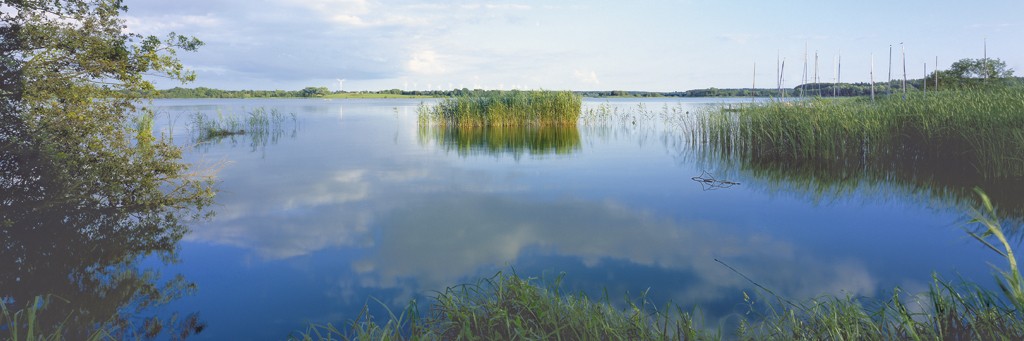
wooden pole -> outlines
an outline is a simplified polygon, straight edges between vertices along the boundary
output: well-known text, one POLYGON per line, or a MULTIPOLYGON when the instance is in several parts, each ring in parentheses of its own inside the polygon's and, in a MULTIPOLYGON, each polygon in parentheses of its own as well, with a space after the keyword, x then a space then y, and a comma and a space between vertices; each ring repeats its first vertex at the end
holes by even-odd
POLYGON ((777 91, 781 93, 781 80, 780 82, 781 76, 781 59, 780 52, 777 52, 777 67, 776 71, 777 71, 776 75, 777 87, 777 91))
POLYGON ((889 50, 889 57, 888 72, 887 89, 887 93, 891 95, 891 89, 892 85, 891 81, 892 71, 892 46, 890 43, 889 50))
MULTIPOLYGON (((837 75, 837 82, 836 86, 837 88, 841 87, 841 50, 839 50, 838 53, 837 75)), ((841 94, 841 90, 837 93, 841 94)))
POLYGON ((780 96, 785 99, 785 93, 782 87, 784 83, 784 75, 785 59, 783 59, 782 62, 779 77, 779 84, 780 96))
POLYGON ((752 102, 756 101, 755 100, 756 84, 756 60, 753 64, 753 70, 752 83, 751 94, 752 102))
POLYGON ((871 83, 871 101, 874 102, 875 100, 875 91, 874 70, 874 57, 872 52, 871 57, 870 79, 871 83))
POLYGON ((819 52, 815 51, 815 55, 814 76, 814 82, 816 86, 817 92, 817 96, 821 98, 821 92, 820 79, 818 74, 819 64, 819 58, 818 53, 819 52))
POLYGON ((988 80, 989 72, 987 66, 987 39, 986 37, 983 41, 984 46, 983 47, 983 65, 984 79, 988 80))
POLYGON ((804 97, 804 88, 806 87, 808 74, 808 53, 807 42, 805 42, 805 47, 803 65, 803 72, 801 82, 800 97, 804 97))
POLYGON ((837 64, 837 57, 839 56, 834 56, 833 61, 833 81, 832 85, 833 91, 833 97, 836 97, 838 93, 837 90, 837 81, 838 83, 837 77, 838 73, 837 64))
POLYGON ((903 98, 905 101, 907 93, 907 88, 906 84, 907 82, 906 63, 905 52, 905 48, 902 42, 901 43, 901 55, 903 67, 903 80, 902 84, 903 90, 903 98))
POLYGON ((926 96, 927 92, 927 63, 925 62, 923 66, 923 76, 922 80, 923 86, 923 91, 926 96))

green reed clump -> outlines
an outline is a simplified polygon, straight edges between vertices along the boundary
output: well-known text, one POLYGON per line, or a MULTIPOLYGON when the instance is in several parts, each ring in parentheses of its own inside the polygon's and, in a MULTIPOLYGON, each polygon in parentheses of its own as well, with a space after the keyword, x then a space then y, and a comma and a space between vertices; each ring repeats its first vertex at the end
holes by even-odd
POLYGON ((428 122, 442 126, 506 126, 529 125, 576 125, 582 106, 582 97, 570 91, 514 91, 491 91, 453 97, 443 99, 433 106, 420 106, 420 121, 424 123, 428 122))
MULTIPOLYGON (((829 100, 817 99, 793 102, 776 102, 744 108, 736 112, 723 112, 711 109, 696 115, 696 123, 690 125, 689 142, 698 158, 723 168, 736 169, 750 177, 766 180, 767 186, 805 193, 817 200, 859 191, 897 191, 955 206, 976 206, 980 204, 973 192, 975 185, 987 188, 995 206, 1002 208, 1004 216, 1024 223, 1024 203, 1020 194, 1024 187, 1024 100, 1024 91, 1019 87, 990 87, 990 88, 910 94, 905 101, 901 96, 882 97, 873 102, 866 98, 829 100)), ((1021 227, 1010 226, 1009 233, 1018 234, 1021 227)))
POLYGON ((875 102, 866 99, 830 100, 817 99, 797 102, 773 102, 765 105, 746 107, 736 112, 712 112, 705 114, 693 128, 693 143, 729 159, 743 161, 764 159, 787 163, 811 162, 839 166, 854 164, 867 167, 897 164, 908 169, 928 169, 943 168, 978 173, 989 178, 1010 178, 1024 176, 1024 116, 1024 91, 1017 87, 935 92, 908 96, 905 100, 898 96, 884 97, 875 102))
POLYGON ((692 337, 710 338, 714 334, 695 328, 691 315, 671 305, 664 311, 660 311, 644 297, 626 302, 628 307, 623 310, 614 308, 609 301, 595 301, 582 294, 561 295, 558 289, 560 280, 546 289, 518 276, 500 274, 472 285, 464 285, 450 288, 437 297, 429 318, 437 335, 444 339, 468 339, 509 340, 513 339, 550 340, 656 340, 692 337))
POLYGON ((849 297, 823 296, 803 302, 796 303, 770 296, 766 297, 766 302, 758 302, 748 297, 746 301, 750 306, 749 316, 754 318, 741 321, 736 333, 739 339, 758 340, 1018 340, 1024 337, 1024 322, 1012 305, 1008 305, 1005 299, 972 283, 956 284, 933 276, 933 282, 928 291, 921 294, 908 296, 899 288, 895 288, 890 298, 878 301, 849 297))

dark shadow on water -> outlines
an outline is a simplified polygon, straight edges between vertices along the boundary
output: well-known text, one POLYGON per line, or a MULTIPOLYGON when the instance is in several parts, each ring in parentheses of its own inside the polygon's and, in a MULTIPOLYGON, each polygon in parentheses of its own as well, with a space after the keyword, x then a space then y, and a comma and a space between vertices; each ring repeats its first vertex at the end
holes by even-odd
MULTIPOLYGON (((181 276, 163 276, 157 271, 141 264, 147 257, 158 258, 166 263, 175 261, 179 242, 186 231, 187 216, 199 217, 195 207, 179 201, 176 208, 161 204, 165 197, 152 196, 157 183, 125 176, 107 177, 122 168, 136 172, 128 166, 108 165, 101 162, 90 164, 91 170, 68 170, 47 153, 35 147, 27 136, 19 136, 18 120, 1 113, 6 119, 0 129, 0 268, 0 298, 11 313, 25 308, 38 297, 49 300, 45 307, 37 312, 34 325, 37 335, 49 335, 59 329, 66 340, 84 340, 101 324, 112 339, 139 339, 188 336, 202 330, 203 324, 196 313, 178 314, 156 313, 153 308, 190 294, 197 288, 181 276), (105 172, 94 177, 91 172, 105 172)), ((11 326, 3 325, 0 329, 0 338, 9 339, 11 326)))
POLYGON ((429 124, 421 124, 419 130, 419 139, 422 145, 435 143, 447 151, 456 151, 460 156, 479 155, 492 155, 497 156, 510 155, 517 160, 526 154, 536 156, 553 154, 560 155, 571 155, 581 150, 580 134, 576 125, 539 125, 495 127, 441 127, 429 124))

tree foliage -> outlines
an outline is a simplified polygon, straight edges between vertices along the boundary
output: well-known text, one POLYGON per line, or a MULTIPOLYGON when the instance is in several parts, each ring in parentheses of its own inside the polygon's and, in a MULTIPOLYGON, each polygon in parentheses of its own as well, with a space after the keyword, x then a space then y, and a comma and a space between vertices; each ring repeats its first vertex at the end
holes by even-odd
POLYGON ((330 93, 329 89, 325 87, 307 87, 300 91, 302 97, 322 97, 330 93))
MULTIPOLYGON (((60 330, 77 340, 98 324, 119 327, 130 323, 133 309, 144 308, 176 296, 189 286, 183 279, 161 280, 152 273, 137 268, 136 261, 141 257, 154 254, 171 261, 190 220, 205 216, 213 195, 210 179, 195 175, 195 171, 181 161, 182 151, 167 139, 153 134, 153 113, 141 104, 154 92, 151 77, 163 77, 188 83, 196 77, 176 59, 176 51, 194 51, 203 44, 199 40, 171 33, 162 39, 128 32, 121 14, 127 10, 122 0, 5 0, 0 7, 0 182, 0 295, 4 304, 21 305, 37 296, 55 295, 67 304, 49 319, 39 317, 40 328, 60 330)), ((0 326, 2 332, 19 326, 0 326)))
POLYGON ((1007 67, 1005 62, 999 59, 988 58, 974 59, 965 58, 953 63, 947 72, 949 76, 963 79, 970 78, 1005 78, 1012 77, 1014 70, 1007 67))
POLYGON ((940 86, 956 88, 974 87, 990 85, 1017 85, 1021 84, 1021 79, 1014 76, 1014 69, 1008 68, 1005 62, 997 58, 986 58, 974 59, 964 58, 955 62, 946 70, 935 71, 928 75, 927 80, 931 82, 938 78, 940 86))

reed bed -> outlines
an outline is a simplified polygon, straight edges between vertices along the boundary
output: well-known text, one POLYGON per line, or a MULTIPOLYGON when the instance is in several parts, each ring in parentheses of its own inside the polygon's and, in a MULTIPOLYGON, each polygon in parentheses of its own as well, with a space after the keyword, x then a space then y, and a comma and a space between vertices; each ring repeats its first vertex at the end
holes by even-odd
POLYGON ((480 127, 538 125, 577 125, 582 106, 582 97, 570 91, 493 91, 446 98, 432 106, 421 105, 419 112, 420 123, 429 123, 447 127, 480 127))
POLYGON ((1024 91, 1018 87, 981 90, 949 91, 926 94, 913 94, 905 100, 897 96, 886 97, 874 102, 864 99, 830 100, 817 99, 799 102, 774 102, 766 105, 746 107, 734 113, 708 113, 693 128, 693 143, 734 160, 770 159, 788 163, 801 162, 826 163, 837 166, 901 163, 905 167, 916 169, 946 168, 978 173, 987 178, 1018 178, 1024 175, 1024 91))
POLYGON ((776 102, 744 108, 736 112, 708 110, 698 115, 697 122, 690 126, 689 142, 698 156, 729 169, 737 169, 791 190, 804 190, 820 197, 825 191, 840 195, 876 185, 881 188, 896 184, 908 191, 958 205, 979 205, 971 189, 982 185, 1008 217, 1024 221, 1024 156, 1024 91, 1019 87, 992 88, 910 94, 905 101, 901 96, 883 97, 873 102, 866 98, 825 100, 817 99, 794 102, 776 102))
POLYGON ((566 294, 560 291, 561 276, 552 283, 544 284, 533 278, 522 278, 514 273, 500 273, 472 284, 450 287, 433 298, 428 315, 420 316, 414 301, 399 317, 389 312, 389 318, 382 323, 377 322, 364 310, 357 318, 340 328, 331 324, 311 326, 291 338, 297 340, 353 340, 376 339, 403 340, 535 340, 712 340, 727 339, 752 340, 1024 340, 1024 283, 1009 241, 1004 234, 996 210, 984 193, 978 191, 983 206, 973 212, 967 233, 1008 261, 1005 269, 994 268, 1000 292, 990 291, 970 282, 951 282, 934 275, 928 291, 912 296, 896 287, 887 299, 824 296, 801 302, 793 302, 755 283, 761 289, 752 296, 742 293, 748 310, 734 331, 725 332, 722 324, 708 325, 697 309, 692 314, 671 303, 660 307, 642 296, 627 300, 625 308, 618 308, 606 298, 595 300, 583 294, 566 294))

